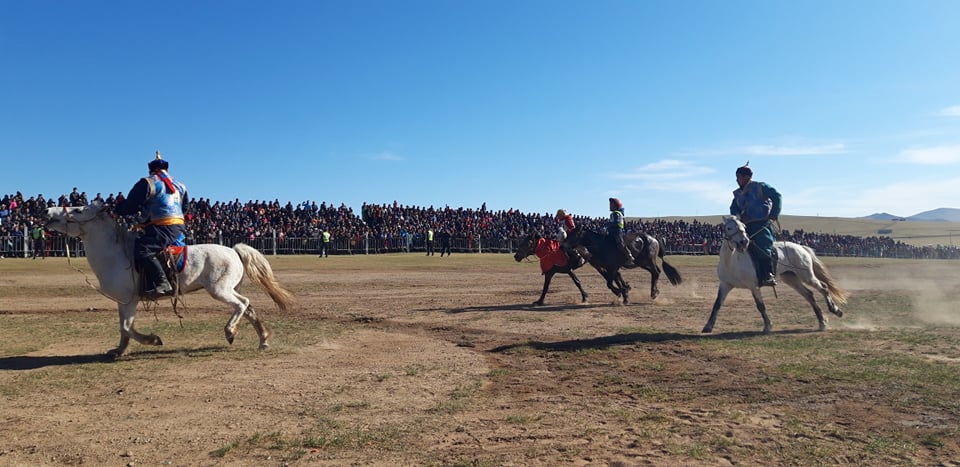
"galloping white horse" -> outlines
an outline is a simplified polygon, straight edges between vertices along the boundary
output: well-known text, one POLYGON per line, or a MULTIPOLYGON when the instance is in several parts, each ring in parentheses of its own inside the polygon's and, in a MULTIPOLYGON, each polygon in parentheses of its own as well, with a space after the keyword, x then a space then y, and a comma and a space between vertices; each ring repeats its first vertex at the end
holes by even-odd
MULTIPOLYGON (((91 205, 82 207, 52 208, 47 209, 47 228, 83 239, 88 262, 98 279, 101 293, 118 303, 120 326, 120 341, 118 346, 107 353, 109 357, 118 358, 126 351, 131 337, 143 345, 162 345, 161 339, 155 334, 145 335, 136 331, 134 325, 139 299, 139 279, 133 260, 135 234, 122 227, 101 205, 91 205)), ((234 312, 224 329, 227 341, 232 344, 237 334, 237 325, 241 317, 246 317, 258 333, 260 350, 268 348, 270 332, 250 304, 249 299, 239 294, 236 290, 245 275, 259 284, 268 294, 282 311, 294 303, 292 294, 279 285, 266 258, 254 248, 240 243, 231 248, 214 244, 202 244, 188 247, 184 268, 177 276, 179 294, 204 289, 214 298, 231 305, 234 312)))
MULTIPOLYGON (((826 321, 810 287, 819 291, 825 298, 829 311, 839 317, 843 315, 837 303, 845 305, 848 293, 839 287, 829 273, 826 267, 816 256, 811 248, 790 242, 776 241, 773 246, 779 256, 777 267, 777 276, 803 296, 812 307, 818 321, 820 332, 826 329, 826 321)), ((772 326, 764 305, 752 259, 747 250, 750 240, 743 223, 735 216, 723 216, 724 241, 719 254, 718 275, 720 282, 717 297, 708 321, 702 331, 704 334, 712 332, 719 310, 729 292, 736 287, 750 289, 764 323, 763 333, 771 333, 772 326)))

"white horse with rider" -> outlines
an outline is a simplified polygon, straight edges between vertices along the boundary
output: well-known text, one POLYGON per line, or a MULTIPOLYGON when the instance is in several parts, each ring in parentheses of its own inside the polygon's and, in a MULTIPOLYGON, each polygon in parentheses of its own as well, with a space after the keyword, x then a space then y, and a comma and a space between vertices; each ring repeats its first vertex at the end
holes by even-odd
MULTIPOLYGON (((839 306, 846 303, 849 293, 842 289, 832 277, 827 268, 809 247, 786 241, 775 241, 773 246, 778 258, 775 275, 803 296, 812 307, 818 321, 820 331, 826 330, 826 320, 814 297, 813 290, 823 295, 829 311, 839 317, 844 316, 839 306)), ((771 333, 772 327, 758 283, 754 263, 748 251, 750 240, 744 224, 735 216, 723 216, 723 230, 724 240, 720 249, 717 271, 720 282, 716 299, 708 321, 702 331, 704 334, 712 332, 719 310, 730 291, 736 288, 745 288, 750 290, 764 323, 763 333, 771 333)))
MULTIPOLYGON (((160 337, 154 334, 147 335, 139 333, 134 326, 138 308, 141 277, 134 266, 133 251, 136 234, 120 224, 104 206, 97 204, 89 206, 49 208, 46 213, 48 228, 82 240, 88 262, 99 283, 99 291, 118 304, 120 327, 120 344, 106 354, 113 359, 118 358, 124 354, 131 338, 144 345, 163 345, 160 337)), ((293 305, 293 295, 278 283, 266 258, 256 249, 241 243, 232 248, 215 244, 192 245, 187 247, 182 267, 175 275, 177 295, 172 298, 175 306, 179 294, 205 289, 212 297, 231 306, 234 312, 224 328, 226 340, 232 344, 237 334, 237 326, 241 317, 247 318, 258 334, 260 350, 268 348, 270 332, 247 298, 236 291, 245 276, 260 285, 283 312, 293 305)))

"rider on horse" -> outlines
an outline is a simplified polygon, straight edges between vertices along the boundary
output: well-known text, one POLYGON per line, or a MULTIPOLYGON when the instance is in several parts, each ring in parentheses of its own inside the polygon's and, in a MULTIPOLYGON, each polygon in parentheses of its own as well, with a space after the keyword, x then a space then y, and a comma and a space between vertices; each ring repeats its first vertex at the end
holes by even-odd
POLYGON ((116 213, 123 215, 135 215, 140 212, 146 219, 142 234, 136 239, 134 250, 135 265, 143 272, 142 289, 142 297, 149 299, 154 299, 172 294, 174 290, 167 278, 158 256, 167 246, 184 243, 184 211, 183 206, 187 204, 187 190, 185 185, 173 179, 167 172, 169 163, 162 159, 158 150, 154 159, 148 163, 149 175, 139 180, 129 192, 125 200, 116 206, 116 213))
POLYGON ((585 261, 583 257, 574 249, 568 247, 565 242, 568 233, 575 229, 575 224, 572 215, 566 213, 564 209, 558 209, 554 220, 558 222, 558 227, 555 238, 560 244, 562 250, 567 256, 572 268, 574 269, 583 265, 585 261))
POLYGON ((746 231, 750 238, 750 245, 749 252, 756 266, 759 286, 776 286, 776 254, 773 247, 774 237, 771 221, 777 219, 781 210, 781 194, 767 183, 752 181, 752 169, 745 165, 736 169, 736 177, 739 188, 733 192, 734 198, 730 207, 730 213, 739 217, 746 227, 746 231))
POLYGON ((625 259, 624 267, 631 268, 635 266, 635 260, 627 246, 624 244, 623 232, 625 224, 624 215, 624 210, 623 205, 618 198, 609 198, 610 220, 607 225, 608 236, 611 237, 625 259))

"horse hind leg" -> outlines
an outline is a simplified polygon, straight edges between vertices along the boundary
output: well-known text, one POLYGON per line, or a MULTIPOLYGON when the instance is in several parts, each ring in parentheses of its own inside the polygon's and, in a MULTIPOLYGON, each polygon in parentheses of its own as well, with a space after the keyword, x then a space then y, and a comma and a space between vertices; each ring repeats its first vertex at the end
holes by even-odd
POLYGON ((248 306, 245 311, 244 315, 255 329, 258 335, 260 341, 259 344, 259 350, 265 350, 269 348, 269 338, 271 334, 265 323, 260 319, 252 306, 248 306))
POLYGON ((807 287, 805 285, 799 276, 791 271, 787 271, 780 275, 780 278, 801 295, 810 305, 814 312, 818 322, 818 331, 825 331, 827 327, 826 321, 827 321, 816 301, 812 291, 807 287))
POLYGON ((224 328, 225 337, 228 343, 232 344, 238 334, 237 326, 241 317, 245 317, 251 323, 258 335, 259 341, 259 350, 264 350, 269 348, 269 341, 270 333, 267 327, 259 318, 256 312, 250 304, 249 299, 230 289, 229 294, 210 294, 221 301, 233 305, 234 309, 234 313, 228 321, 224 328))
POLYGON ((233 307, 233 313, 224 327, 224 332, 227 342, 232 345, 235 339, 238 335, 238 331, 237 327, 240 320, 245 314, 245 312, 249 307, 249 300, 232 289, 222 289, 215 291, 209 291, 212 297, 233 307))

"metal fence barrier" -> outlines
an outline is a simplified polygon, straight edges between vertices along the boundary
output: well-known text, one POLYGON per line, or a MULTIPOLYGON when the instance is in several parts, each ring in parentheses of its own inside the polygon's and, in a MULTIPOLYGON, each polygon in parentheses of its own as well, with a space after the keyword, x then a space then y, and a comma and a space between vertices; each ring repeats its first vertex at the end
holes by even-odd
MULTIPOLYGON (((0 237, 0 257, 11 258, 27 258, 35 256, 64 257, 69 250, 70 257, 84 257, 85 253, 82 240, 58 235, 51 235, 47 237, 41 250, 40 245, 24 233, 0 237)), ((350 238, 333 238, 327 249, 327 255, 345 255, 395 253, 405 252, 423 254, 428 249, 424 238, 411 236, 378 238, 372 235, 350 238)), ((960 259, 960 249, 952 247, 917 247, 894 249, 884 249, 871 246, 834 244, 830 245, 812 245, 819 256, 904 258, 913 259, 960 259)), ((285 237, 280 234, 264 237, 239 237, 220 236, 209 242, 229 246, 239 243, 245 243, 268 255, 320 255, 322 250, 322 238, 285 237)), ((518 239, 492 238, 462 238, 451 238, 450 249, 452 253, 512 253, 516 251, 518 239)), ((719 241, 700 244, 680 244, 664 241, 664 252, 669 255, 717 255, 720 247, 719 241)), ((437 255, 441 252, 441 243, 439 239, 434 241, 434 249, 437 255)))

